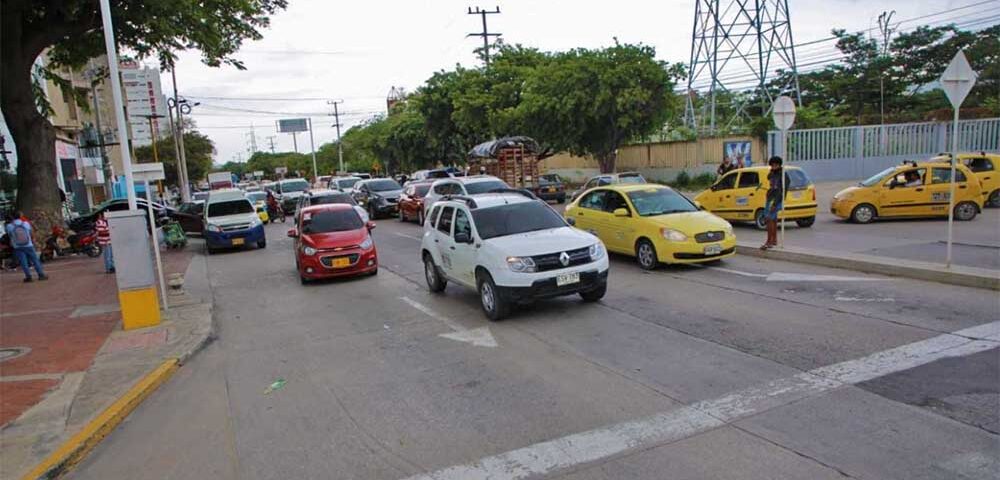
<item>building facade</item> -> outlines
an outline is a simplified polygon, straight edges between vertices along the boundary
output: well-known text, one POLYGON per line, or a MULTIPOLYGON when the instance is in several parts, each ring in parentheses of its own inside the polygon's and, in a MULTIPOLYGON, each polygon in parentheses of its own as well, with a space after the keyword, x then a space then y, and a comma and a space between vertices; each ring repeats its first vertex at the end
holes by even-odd
POLYGON ((145 66, 133 61, 122 61, 120 65, 122 84, 127 102, 126 109, 130 126, 132 143, 133 147, 138 147, 151 145, 155 139, 159 140, 169 133, 166 98, 162 93, 159 70, 145 66))

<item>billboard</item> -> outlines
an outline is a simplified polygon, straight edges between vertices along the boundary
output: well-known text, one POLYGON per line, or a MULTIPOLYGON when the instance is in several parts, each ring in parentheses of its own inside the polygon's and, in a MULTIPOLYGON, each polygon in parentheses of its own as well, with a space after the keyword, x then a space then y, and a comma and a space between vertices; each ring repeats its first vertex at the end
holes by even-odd
POLYGON ((278 120, 278 131, 281 133, 286 133, 303 132, 308 131, 308 123, 306 118, 300 118, 296 119, 284 119, 278 120))
POLYGON ((740 168, 748 167, 752 165, 752 143, 748 140, 740 140, 738 141, 730 141, 724 142, 724 157, 729 159, 730 163, 740 168))

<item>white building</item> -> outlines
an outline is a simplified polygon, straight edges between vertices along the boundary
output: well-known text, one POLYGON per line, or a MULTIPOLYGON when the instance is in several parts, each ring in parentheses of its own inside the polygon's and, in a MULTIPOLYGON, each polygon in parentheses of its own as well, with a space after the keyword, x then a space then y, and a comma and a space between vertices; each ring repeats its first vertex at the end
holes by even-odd
POLYGON ((162 93, 159 70, 141 65, 133 61, 122 61, 120 67, 123 87, 127 101, 126 109, 130 126, 132 143, 135 148, 152 144, 153 135, 150 129, 151 122, 157 139, 162 139, 169 135, 168 113, 166 99, 162 93))

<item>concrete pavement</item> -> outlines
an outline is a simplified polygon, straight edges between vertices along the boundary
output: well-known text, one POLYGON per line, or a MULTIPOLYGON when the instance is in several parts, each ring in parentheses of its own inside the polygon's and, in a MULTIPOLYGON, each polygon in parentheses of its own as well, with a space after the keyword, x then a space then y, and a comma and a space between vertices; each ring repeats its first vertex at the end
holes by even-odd
MULTIPOLYGON (((613 257, 609 295, 599 304, 584 304, 574 297, 538 303, 497 324, 484 320, 475 294, 449 285, 444 295, 430 295, 423 284, 417 226, 386 219, 374 231, 382 268, 376 277, 299 286, 284 225, 268 225, 269 248, 212 255, 207 262, 220 337, 141 407, 81 465, 71 478, 353 478, 398 479, 477 462, 485 458, 685 409, 859 358, 883 358, 883 352, 906 345, 934 345, 949 337, 984 350, 879 372, 880 376, 807 394, 671 441, 648 443, 550 472, 570 478, 981 478, 996 478, 999 443, 996 405, 1000 398, 1000 342, 947 335, 998 320, 1000 307, 988 291, 740 256, 709 267, 675 267, 645 273, 626 257, 613 257), (496 347, 456 340, 456 332, 487 332, 496 347), (281 378, 285 386, 269 392, 268 386, 281 378)), ((615 451, 607 440, 591 446, 600 451, 615 451)))

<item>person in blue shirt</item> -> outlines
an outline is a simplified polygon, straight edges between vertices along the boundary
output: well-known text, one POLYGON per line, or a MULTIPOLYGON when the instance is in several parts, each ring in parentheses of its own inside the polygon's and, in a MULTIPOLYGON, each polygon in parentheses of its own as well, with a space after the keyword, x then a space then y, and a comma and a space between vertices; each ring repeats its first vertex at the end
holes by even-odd
POLYGON ((22 214, 18 212, 13 221, 7 224, 6 230, 16 257, 24 273, 25 277, 24 282, 27 283, 33 281, 30 270, 33 265, 39 280, 46 280, 49 278, 45 274, 31 237, 32 227, 30 223, 24 220, 22 214))

